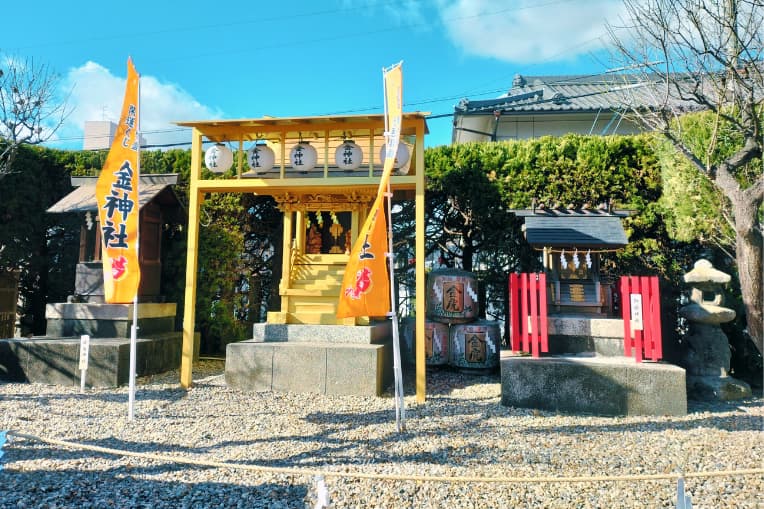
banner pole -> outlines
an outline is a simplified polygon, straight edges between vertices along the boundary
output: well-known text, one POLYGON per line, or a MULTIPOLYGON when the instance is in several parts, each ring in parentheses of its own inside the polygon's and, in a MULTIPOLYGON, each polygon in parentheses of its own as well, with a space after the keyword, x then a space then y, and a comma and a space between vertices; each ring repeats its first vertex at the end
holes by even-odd
POLYGON ((401 363, 400 345, 397 308, 397 303, 395 300, 394 258, 392 236, 392 206, 391 204, 392 194, 388 180, 387 197, 387 210, 389 219, 388 226, 388 261, 390 277, 390 290, 391 310, 390 317, 392 322, 393 342, 394 375, 396 406, 396 419, 398 432, 405 432, 405 406, 403 382, 401 363))
MULTIPOLYGON (((138 294, 140 283, 138 284, 133 301, 133 322, 131 326, 130 345, 129 378, 129 393, 128 418, 131 422, 134 418, 135 385, 136 371, 137 343, 138 315, 138 294)), ((140 121, 141 123, 140 86, 140 76, 138 76, 136 105, 137 113, 137 118, 135 135, 136 151, 137 155, 136 160, 136 172, 135 185, 138 190, 138 219, 136 227, 136 258, 140 265, 140 159, 141 137, 140 121)))
MULTIPOLYGON (((390 181, 388 177, 386 191, 388 223, 388 254, 387 254, 390 279, 390 304, 391 311, 390 316, 393 335, 393 356, 394 364, 393 368, 394 376, 396 419, 397 432, 405 432, 405 407, 401 363, 397 308, 395 300, 394 282, 394 258, 392 236, 392 224, 391 201, 392 195, 390 181)), ((390 131, 388 116, 387 83, 385 76, 387 70, 383 68, 384 113, 386 152, 386 157, 394 158, 396 154, 391 154, 389 140, 394 135, 390 131)), ((399 133, 396 131, 395 149, 399 142, 399 133)))
POLYGON ((133 304, 133 322, 131 326, 130 345, 129 374, 129 393, 128 414, 128 418, 131 422, 134 418, 134 411, 136 367, 137 330, 138 299, 136 295, 133 304))

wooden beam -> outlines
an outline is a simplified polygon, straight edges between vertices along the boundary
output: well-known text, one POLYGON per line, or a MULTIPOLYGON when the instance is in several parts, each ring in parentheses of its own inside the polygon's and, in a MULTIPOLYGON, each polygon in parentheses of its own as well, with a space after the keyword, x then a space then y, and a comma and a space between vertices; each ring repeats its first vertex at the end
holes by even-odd
POLYGON ((194 130, 192 141, 192 148, 189 214, 187 249, 183 331, 183 336, 181 358, 180 383, 183 388, 190 388, 192 384, 192 379, 194 344, 195 313, 198 254, 199 215, 202 201, 202 192, 197 188, 201 169, 202 137, 198 131, 194 130))
POLYGON ((417 127, 415 150, 417 173, 415 177, 416 181, 415 208, 415 291, 416 301, 415 305, 416 369, 416 399, 418 403, 425 403, 426 397, 425 337, 425 297, 426 293, 425 276, 425 186, 424 163, 424 124, 420 123, 417 127))

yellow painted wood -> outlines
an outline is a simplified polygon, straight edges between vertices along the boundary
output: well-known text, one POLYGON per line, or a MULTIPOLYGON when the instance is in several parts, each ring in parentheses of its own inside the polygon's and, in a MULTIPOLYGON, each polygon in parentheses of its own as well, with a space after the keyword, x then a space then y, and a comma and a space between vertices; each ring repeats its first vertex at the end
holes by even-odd
POLYGON ((243 145, 243 140, 240 139, 238 143, 237 164, 237 178, 241 178, 243 167, 243 160, 244 156, 243 145))
POLYGON ((285 288, 289 288, 289 283, 291 268, 291 259, 293 255, 292 236, 292 220, 293 214, 290 210, 284 213, 283 228, 282 257, 282 269, 281 286, 285 288))
MULTIPOLYGON (((376 193, 379 183, 379 177, 342 177, 332 176, 326 177, 301 177, 277 178, 249 178, 237 179, 233 178, 207 179, 199 179, 198 184, 199 189, 204 192, 250 192, 260 195, 271 195, 286 192, 298 194, 309 194, 317 192, 343 194, 363 190, 376 193)), ((417 177, 410 175, 404 176, 392 176, 390 180, 392 191, 405 190, 415 190, 417 177)))
POLYGON ((184 307, 183 334, 181 358, 180 382, 182 387, 187 388, 191 387, 193 378, 194 327, 195 321, 196 286, 198 259, 198 235, 199 217, 202 199, 202 194, 198 189, 196 185, 201 172, 202 136, 195 128, 192 134, 192 146, 190 196, 186 267, 186 281, 184 307))
POLYGON ((304 253, 306 249, 306 225, 305 218, 306 214, 301 210, 297 210, 295 222, 296 226, 295 239, 295 244, 297 248, 300 252, 304 253))
MULTIPOLYGON (((181 377, 182 386, 189 387, 192 382, 192 365, 194 310, 198 256, 199 213, 204 194, 214 192, 251 193, 275 197, 284 214, 283 273, 279 286, 282 297, 281 312, 268 312, 268 323, 307 323, 357 325, 369 325, 369 316, 336 320, 334 312, 347 258, 342 261, 323 257, 340 255, 319 255, 313 258, 299 258, 306 255, 295 256, 295 250, 305 250, 305 212, 318 210, 351 210, 351 237, 354 242, 378 187, 381 164, 376 153, 384 143, 385 115, 357 115, 350 116, 218 120, 177 123, 192 128, 191 195, 181 377), (203 138, 215 142, 238 142, 239 150, 236 177, 201 178, 203 138), (261 178, 242 178, 244 150, 243 142, 266 139, 279 155, 277 170, 261 178), (303 136, 324 148, 319 153, 319 168, 308 176, 290 170, 287 150, 303 136), (368 168, 352 172, 339 172, 333 160, 335 149, 345 137, 354 138, 364 151, 368 168)), ((416 206, 416 365, 417 402, 425 402, 424 327, 425 306, 424 263, 424 137, 427 131, 425 120, 427 113, 416 112, 403 114, 401 135, 412 148, 412 160, 408 175, 393 175, 390 181, 391 189, 400 196, 414 197, 416 206)))
POLYGON ((324 159, 323 168, 324 178, 328 178, 329 174, 329 152, 330 154, 329 145, 329 133, 330 132, 326 131, 324 137, 324 159))
MULTIPOLYGON (((416 301, 415 305, 416 371, 416 401, 421 404, 425 403, 426 397, 425 335, 424 325, 425 321, 425 297, 426 293, 425 276, 425 233, 424 229, 425 221, 425 186, 424 171, 419 171, 416 180, 415 209, 416 225, 415 230, 415 288, 416 301)), ((424 169, 424 151, 423 147, 424 131, 424 123, 417 127, 416 137, 417 141, 415 155, 416 165, 419 169, 424 169)))

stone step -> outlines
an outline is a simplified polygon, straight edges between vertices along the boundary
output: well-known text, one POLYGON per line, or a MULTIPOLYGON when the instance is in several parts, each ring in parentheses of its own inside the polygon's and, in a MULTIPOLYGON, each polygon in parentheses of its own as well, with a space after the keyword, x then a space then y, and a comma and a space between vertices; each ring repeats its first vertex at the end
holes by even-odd
POLYGON ((349 344, 367 344, 382 343, 388 340, 392 335, 392 324, 389 319, 362 326, 334 325, 286 324, 262 323, 253 324, 253 341, 258 342, 314 342, 319 341, 323 342, 349 344))

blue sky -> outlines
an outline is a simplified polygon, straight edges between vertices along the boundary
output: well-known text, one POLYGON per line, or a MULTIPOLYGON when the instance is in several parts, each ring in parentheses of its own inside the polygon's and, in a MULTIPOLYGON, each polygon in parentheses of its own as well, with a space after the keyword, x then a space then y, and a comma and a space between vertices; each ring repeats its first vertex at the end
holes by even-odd
MULTIPOLYGON (((56 147, 82 148, 82 127, 86 120, 117 120, 124 90, 127 57, 131 55, 141 76, 141 129, 148 144, 190 141, 190 134, 173 126, 172 121, 314 115, 378 113, 382 111, 382 67, 403 61, 404 111, 427 111, 435 115, 451 113, 459 98, 483 99, 497 97, 508 89, 515 73, 530 75, 601 73, 608 68, 605 21, 618 24, 622 0, 327 0, 318 2, 304 0, 203 2, 195 0, 172 2, 135 0, 131 2, 77 1, 76 8, 45 0, 32 4, 14 1, 4 7, 0 46, 1 56, 32 57, 36 63, 45 63, 61 75, 61 95, 73 111, 57 135, 56 147)), ((427 146, 448 144, 451 136, 451 118, 430 119, 427 146)))

